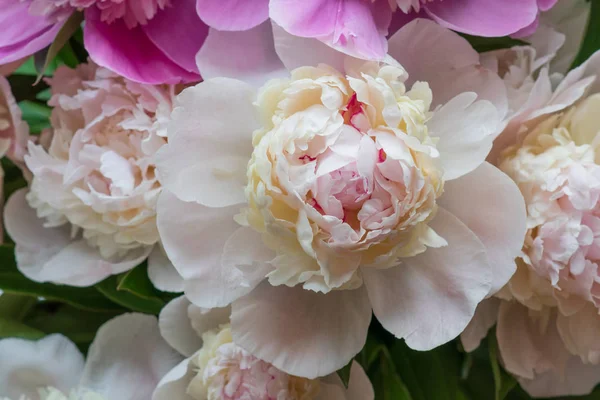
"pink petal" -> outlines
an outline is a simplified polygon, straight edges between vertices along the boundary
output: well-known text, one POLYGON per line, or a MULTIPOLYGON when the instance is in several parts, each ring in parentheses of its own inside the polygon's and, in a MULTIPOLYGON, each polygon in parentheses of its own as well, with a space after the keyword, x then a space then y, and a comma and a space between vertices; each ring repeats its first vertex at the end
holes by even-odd
POLYGON ((195 6, 195 0, 178 0, 174 6, 168 7, 158 12, 147 24, 142 26, 142 29, 155 46, 176 64, 192 74, 197 74, 198 70, 195 61, 196 55, 202 46, 208 34, 209 28, 194 14, 195 6), (176 25, 178 29, 171 29, 176 25))
POLYGON ((11 1, 4 1, 0 3, 0 26, 2 26, 2 35, 0 35, 0 65, 15 61, 32 54, 48 46, 52 41, 60 29, 61 24, 56 24, 45 18, 31 15, 28 10, 29 6, 29 2, 11 1))
POLYGON ((526 212, 524 200, 518 187, 510 178, 495 167, 488 163, 484 163, 472 172, 458 179, 448 182, 444 188, 444 193, 438 203, 462 221, 470 230, 474 232, 484 245, 492 268, 493 277, 491 289, 489 295, 493 295, 507 283, 516 270, 515 258, 519 255, 525 238, 526 229, 526 212), (465 205, 465 198, 469 198, 469 204, 477 204, 477 207, 470 207, 465 205))
POLYGON ((531 24, 537 16, 538 10, 537 0, 511 0, 510 2, 493 0, 455 0, 451 2, 442 2, 438 1, 426 4, 424 7, 429 16, 441 25, 454 30, 478 36, 506 36, 531 24))
POLYGON ((154 286, 161 291, 183 293, 184 283, 182 278, 164 252, 160 244, 156 244, 153 249, 148 258, 148 276, 154 286))
POLYGON ((487 335, 490 328, 495 325, 498 317, 498 312, 500 304, 500 299, 493 297, 481 302, 477 308, 474 316, 460 336, 461 343, 466 352, 471 352, 478 348, 481 342, 487 335))
POLYGON ((141 25, 129 30, 122 19, 109 24, 100 21, 100 12, 95 6, 87 9, 85 13, 86 21, 84 29, 84 36, 85 46, 89 53, 91 59, 99 65, 107 68, 127 78, 138 82, 152 84, 192 82, 200 79, 198 74, 188 71, 176 63, 151 41, 141 25))
POLYGON ((448 242, 447 246, 439 248, 429 248, 422 254, 409 258, 404 258, 398 266, 383 270, 362 269, 364 279, 373 308, 374 314, 385 328, 399 338, 404 338, 408 346, 417 350, 430 350, 455 338, 463 331, 473 316, 478 303, 488 294, 491 284, 492 273, 483 245, 475 235, 453 215, 441 208, 430 225, 438 234, 448 242))
POLYGON ((193 328, 188 313, 191 304, 185 296, 180 296, 167 304, 161 311, 159 317, 159 327, 161 335, 169 345, 183 355, 188 357, 192 355, 200 349, 202 345, 202 339, 193 328))
POLYGON ((253 28, 268 19, 269 9, 269 0, 197 0, 197 13, 204 22, 214 28, 223 31, 241 31, 253 28))
POLYGON ((316 38, 333 47, 347 54, 361 58, 381 60, 385 57, 387 50, 387 43, 385 39, 391 19, 391 9, 387 1, 340 0, 311 0, 291 2, 286 0, 270 0, 270 15, 273 21, 290 33, 298 36, 316 38))
POLYGON ((257 357, 271 363, 276 367, 289 374, 311 378, 327 375, 346 365, 364 346, 371 317, 371 308, 364 288, 353 290, 339 290, 324 294, 312 292, 299 287, 273 286, 264 281, 249 294, 233 303, 231 321, 233 338, 236 343, 257 357))

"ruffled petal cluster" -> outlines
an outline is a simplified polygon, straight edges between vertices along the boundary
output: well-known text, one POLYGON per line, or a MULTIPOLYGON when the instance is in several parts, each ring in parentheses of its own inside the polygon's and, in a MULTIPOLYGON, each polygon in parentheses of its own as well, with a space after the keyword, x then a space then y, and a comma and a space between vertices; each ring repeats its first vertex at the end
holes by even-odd
POLYGON ((160 254, 155 207, 161 187, 156 175, 152 156, 167 142, 164 125, 172 109, 173 101, 178 89, 173 85, 153 86, 140 84, 124 79, 105 69, 91 63, 80 65, 77 69, 59 68, 50 82, 53 94, 49 104, 54 106, 51 118, 52 129, 38 145, 30 141, 26 163, 33 176, 28 193, 19 190, 11 199, 6 210, 7 228, 17 245, 19 268, 32 279, 88 286, 111 274, 121 272, 136 265, 156 247, 154 254, 160 254), (82 264, 73 269, 73 259, 82 259, 82 264), (32 214, 27 220, 18 219, 23 213, 32 214), (72 261, 66 265, 63 257, 69 257, 72 261))
POLYGON ((358 363, 353 363, 348 388, 344 387, 338 376, 334 373, 322 379, 310 379, 289 375, 270 364, 254 356, 233 342, 229 320, 230 308, 205 309, 195 306, 183 296, 170 302, 162 311, 159 318, 159 325, 163 336, 168 343, 188 358, 168 373, 159 384, 153 396, 154 400, 181 400, 191 398, 197 400, 325 400, 348 400, 355 399, 374 400, 373 389, 364 371, 358 363))
MULTIPOLYGON (((166 252, 183 279, 186 296, 196 305, 208 308, 231 306, 231 331, 234 342, 258 358, 291 375, 314 379, 343 367, 363 347, 372 312, 385 328, 419 351, 433 348, 458 336, 472 317, 476 304, 502 287, 512 275, 525 231, 525 209, 518 188, 508 177, 484 161, 503 125, 508 103, 501 79, 479 64, 479 55, 461 37, 427 20, 416 20, 390 39, 391 56, 381 63, 350 58, 323 45, 318 41, 294 37, 275 25, 272 33, 259 27, 243 34, 246 42, 253 42, 253 35, 274 35, 274 49, 265 45, 264 70, 251 76, 253 82, 263 82, 258 91, 241 80, 213 77, 179 94, 168 129, 170 142, 157 153, 157 171, 164 188, 157 206, 159 232, 166 252), (465 207, 464 196, 479 207, 465 207), (287 70, 273 68, 279 61, 287 70)), ((215 67, 224 59, 213 52, 200 53, 199 63, 215 67)), ((224 69, 233 77, 239 69, 224 69)))

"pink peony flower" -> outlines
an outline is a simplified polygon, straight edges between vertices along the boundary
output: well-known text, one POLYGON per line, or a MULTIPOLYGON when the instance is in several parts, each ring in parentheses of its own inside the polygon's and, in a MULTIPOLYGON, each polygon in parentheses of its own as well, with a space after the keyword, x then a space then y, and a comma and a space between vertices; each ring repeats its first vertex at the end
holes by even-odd
MULTIPOLYGON (((539 74, 524 74, 524 86, 513 85, 518 80, 505 79, 525 101, 521 103, 496 143, 493 161, 517 183, 525 199, 527 207, 527 232, 515 274, 492 302, 480 307, 462 338, 467 350, 475 348, 491 326, 498 320, 497 334, 501 357, 506 369, 517 376, 522 386, 533 396, 583 395, 590 392, 600 381, 600 342, 596 339, 600 320, 600 275, 598 269, 600 254, 600 169, 598 162, 600 87, 597 81, 600 63, 600 52, 593 55, 585 64, 564 76, 555 73, 553 78, 559 82, 553 86, 548 72, 556 47, 539 65, 539 74)), ((508 53, 502 53, 507 66, 499 71, 508 71, 516 77, 521 65, 521 56, 505 58, 508 53)), ((522 48, 523 53, 537 54, 535 49, 522 48)), ((547 50, 547 43, 536 43, 547 50)))
POLYGON ((152 158, 155 152, 166 143, 164 124, 172 109, 172 103, 178 89, 173 85, 153 86, 140 84, 124 79, 105 69, 90 63, 81 65, 75 70, 61 66, 49 82, 54 93, 49 103, 54 107, 51 118, 52 128, 50 143, 36 144, 30 142, 26 163, 33 176, 29 190, 20 190, 12 196, 5 211, 6 228, 16 243, 17 265, 30 279, 82 286, 92 285, 112 274, 123 272, 137 265, 149 255, 149 273, 156 285, 164 290, 179 290, 177 275, 161 250, 156 223, 155 204, 162 187, 157 179, 152 158))
POLYGON ((43 400, 108 400, 117 399, 148 400, 162 377, 181 360, 180 356, 170 348, 160 335, 156 317, 147 315, 131 313, 118 316, 103 324, 99 329, 88 351, 85 359, 74 343, 61 334, 53 334, 36 341, 31 341, 18 338, 5 338, 0 340, 0 398, 8 400, 38 399, 43 400))
POLYGON ((195 306, 183 296, 172 301, 160 312, 159 323, 161 333, 168 343, 188 358, 168 373, 158 385, 153 397, 154 400, 181 400, 190 398, 201 400, 268 400, 272 399, 289 400, 351 400, 355 399, 374 400, 373 388, 361 366, 357 362, 353 363, 348 389, 344 387, 336 373, 322 379, 309 379, 288 375, 270 364, 257 358, 233 342, 229 320, 230 308, 205 309, 195 306))
POLYGON ((0 157, 8 156, 14 162, 20 166, 23 162, 29 136, 29 127, 22 119, 22 113, 11 91, 10 84, 4 77, 0 76, 0 157))
MULTIPOLYGON (((264 48, 263 77, 284 76, 260 83, 261 72, 242 70, 242 75, 261 87, 258 91, 240 80, 209 76, 207 70, 237 76, 235 56, 243 53, 232 47, 229 58, 211 50, 219 43, 220 35, 211 36, 198 58, 206 81, 179 94, 168 130, 169 143, 157 153, 158 173, 164 188, 157 205, 159 231, 168 256, 184 279, 186 296, 196 305, 207 308, 232 306, 231 326, 234 343, 286 373, 309 378, 326 375, 345 365, 362 348, 373 311, 384 327, 416 349, 430 349, 456 337, 469 322, 478 303, 509 281, 525 230, 523 198, 509 178, 484 161, 507 113, 503 81, 479 64, 479 55, 461 37, 427 20, 418 20, 401 29, 390 41, 391 54, 384 63, 354 59, 335 51, 315 40, 293 37, 275 25, 274 49, 264 48), (276 57, 287 69, 276 71, 276 57), (470 207, 464 207, 464 197, 470 198, 470 207)), ((267 24, 242 34, 265 38, 267 24)))
POLYGON ((76 10, 83 10, 85 14, 84 34, 85 46, 91 57, 96 63, 132 80, 152 84, 190 82, 200 80, 194 58, 208 32, 208 27, 199 20, 194 11, 195 0, 178 0, 174 6, 170 0, 24 0, 13 2, 4 2, 0 7, 0 24, 9 28, 0 41, 0 64, 8 63, 29 55, 48 46, 52 41, 69 15, 76 10), (171 26, 179 26, 172 31, 171 26))

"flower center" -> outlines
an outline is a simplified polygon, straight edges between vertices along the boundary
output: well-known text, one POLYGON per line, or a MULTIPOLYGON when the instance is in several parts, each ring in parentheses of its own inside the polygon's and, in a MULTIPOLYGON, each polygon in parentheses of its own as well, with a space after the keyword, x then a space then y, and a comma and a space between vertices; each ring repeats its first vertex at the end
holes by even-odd
POLYGON ((243 400, 247 399, 260 400, 310 400, 315 398, 319 390, 318 381, 295 377, 285 374, 266 362, 258 359, 236 345, 231 340, 231 328, 227 325, 218 330, 206 332, 203 336, 203 347, 192 360, 192 364, 197 370, 197 375, 193 378, 188 387, 188 394, 197 400, 243 400))

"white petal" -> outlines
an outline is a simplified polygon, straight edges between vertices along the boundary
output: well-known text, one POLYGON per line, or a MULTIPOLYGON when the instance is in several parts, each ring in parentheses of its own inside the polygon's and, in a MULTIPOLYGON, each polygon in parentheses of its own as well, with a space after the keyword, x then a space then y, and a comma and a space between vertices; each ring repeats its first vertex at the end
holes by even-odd
POLYGON ((118 400, 148 400, 162 377, 180 362, 182 358, 172 350, 160 335, 156 318, 149 315, 131 313, 119 316, 107 322, 98 330, 96 337, 89 350, 86 363, 81 382, 81 386, 102 395, 105 399, 118 400))
POLYGON ((57 334, 52 334, 38 341, 31 341, 14 338, 0 339, 0 396, 17 399, 24 395, 33 399, 38 398, 38 389, 50 386, 54 387, 62 391, 67 392, 77 387, 84 364, 83 356, 74 344, 64 336, 57 334))
POLYGON ((488 258, 492 267, 493 278, 492 285, 489 295, 493 295, 507 283, 516 270, 515 258, 519 255, 524 241, 526 230, 526 214, 525 203, 518 187, 509 177, 495 167, 486 162, 470 173, 458 179, 445 183, 444 192, 438 203, 458 218, 479 238, 486 248, 488 258), (469 199, 467 204, 464 199, 469 199))
POLYGON ((258 87, 262 86, 268 79, 287 76, 288 72, 275 51, 271 24, 269 20, 251 29, 244 31, 221 31, 211 28, 207 38, 197 56, 196 61, 200 72, 204 80, 220 77, 225 77, 237 79, 258 87), (226 53, 222 49, 227 49, 226 53))
POLYGON ((13 194, 6 205, 4 216, 6 228, 16 244, 16 259, 19 270, 30 279, 40 282, 51 282, 76 286, 89 286, 99 282, 109 276, 129 270, 139 264, 148 256, 152 247, 145 247, 128 252, 123 258, 112 260, 107 260, 102 257, 97 249, 92 248, 83 239, 71 240, 68 226, 57 228, 47 228, 43 226, 44 221, 36 216, 35 210, 29 207, 25 198, 26 190, 22 189, 13 194))
POLYGON ((361 365, 354 361, 351 370, 350 378, 348 387, 346 391, 346 400, 373 400, 375 396, 372 384, 361 365))
POLYGON ((428 83, 433 93, 433 106, 443 104, 459 94, 465 92, 476 92, 479 99, 489 100, 498 110, 502 118, 507 110, 506 88, 498 75, 480 66, 479 55, 466 40, 450 30, 442 27, 430 20, 422 19, 416 19, 403 27, 389 39, 389 54, 403 65, 410 77, 406 84, 412 85, 415 81, 423 81, 428 83))
POLYGON ((350 57, 313 38, 307 38, 291 35, 273 21, 273 33, 275 44, 275 49, 279 57, 285 66, 290 71, 297 68, 305 66, 316 66, 319 64, 326 64, 340 71, 344 71, 344 67, 345 59, 350 57))
POLYGON ((167 190, 163 190, 159 198, 157 208, 157 222, 163 245, 171 261, 185 281, 184 287, 187 297, 198 306, 209 308, 226 306, 237 298, 247 293, 265 277, 267 270, 263 271, 268 257, 268 250, 262 243, 260 235, 248 228, 241 228, 234 220, 234 215, 238 213, 239 207, 210 208, 193 202, 183 202, 167 190), (240 268, 243 268, 250 273, 244 273, 240 268))
POLYGON ((246 181, 246 167, 252 153, 252 132, 258 127, 253 103, 254 90, 247 83, 227 78, 216 78, 201 83, 185 90, 178 96, 168 129, 169 143, 161 148, 156 156, 159 177, 162 184, 184 201, 194 201, 212 207, 225 207, 245 201, 244 188, 246 181))
POLYGON ((476 97, 475 93, 464 93, 455 97, 435 112, 432 118, 427 124, 431 136, 439 138, 437 145, 440 155, 440 162, 444 172, 444 179, 448 181, 464 175, 472 171, 483 163, 491 149, 493 141, 497 134, 501 119, 496 108, 489 101, 475 101, 476 97))
POLYGON ((473 316, 477 305, 487 294, 491 285, 491 267, 487 259, 484 246, 474 234, 452 214, 440 208, 430 227, 448 242, 447 246, 439 248, 429 248, 423 253, 414 257, 402 259, 402 264, 386 270, 372 270, 363 268, 363 275, 375 315, 384 327, 399 338, 404 338, 408 346, 417 350, 429 350, 455 338, 463 331, 473 316))
POLYGON ((184 282, 182 278, 166 255, 161 245, 157 243, 154 247, 148 258, 148 275, 150 280, 157 289, 167 292, 183 292, 184 288, 184 282))
POLYGON ((202 344, 202 339, 193 328, 188 313, 188 308, 192 305, 185 296, 180 296, 167 304, 161 311, 159 317, 159 329, 162 336, 169 345, 183 355, 189 357, 201 348, 202 344))
POLYGON ((371 310, 365 289, 331 291, 327 294, 311 292, 300 287, 272 286, 267 282, 263 282, 249 294, 233 303, 231 321, 233 338, 236 343, 257 357, 271 363, 276 367, 289 374, 311 378, 327 375, 345 366, 362 348, 365 342, 371 317, 371 310))
POLYGON ((490 298, 483 301, 478 305, 473 318, 460 336, 461 342, 466 352, 471 352, 479 347, 481 340, 486 337, 489 330, 496 322, 498 317, 498 311, 500 304, 500 300, 496 298, 490 298))
POLYGON ((187 389, 191 381, 196 374, 191 367, 190 359, 185 359, 169 372, 162 378, 152 396, 152 400, 196 400, 187 393, 187 389))

